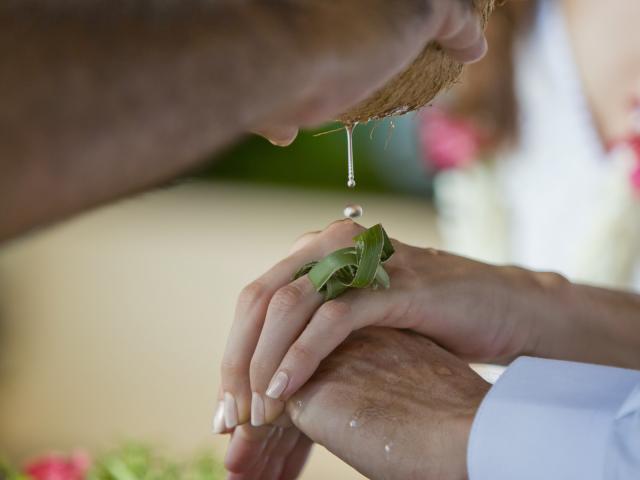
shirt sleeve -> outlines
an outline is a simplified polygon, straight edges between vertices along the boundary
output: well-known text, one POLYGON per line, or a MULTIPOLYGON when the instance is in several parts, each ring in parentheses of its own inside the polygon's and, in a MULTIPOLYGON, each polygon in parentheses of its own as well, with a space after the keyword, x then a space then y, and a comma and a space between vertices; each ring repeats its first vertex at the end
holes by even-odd
POLYGON ((474 419, 468 446, 469 480, 574 480, 638 480, 640 476, 640 371, 562 361, 520 357, 503 374, 485 397, 474 419))

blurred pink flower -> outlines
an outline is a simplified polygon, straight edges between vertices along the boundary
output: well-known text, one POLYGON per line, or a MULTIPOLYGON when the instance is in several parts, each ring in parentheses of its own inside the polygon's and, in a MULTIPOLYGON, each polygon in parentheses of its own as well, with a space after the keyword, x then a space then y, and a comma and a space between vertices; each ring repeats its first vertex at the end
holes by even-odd
POLYGON ((430 108, 422 111, 419 117, 419 141, 425 163, 434 170, 441 170, 464 167, 473 162, 479 154, 481 143, 481 135, 478 129, 469 121, 451 116, 437 108, 430 108))
POLYGON ((630 180, 633 187, 636 192, 640 195, 640 135, 634 135, 626 142, 630 149, 635 154, 636 162, 635 168, 632 172, 630 180))
POLYGON ((35 480, 85 480, 86 475, 91 465, 91 461, 89 455, 84 452, 78 451, 68 456, 53 454, 46 455, 36 459, 27 465, 24 470, 24 473, 35 480))

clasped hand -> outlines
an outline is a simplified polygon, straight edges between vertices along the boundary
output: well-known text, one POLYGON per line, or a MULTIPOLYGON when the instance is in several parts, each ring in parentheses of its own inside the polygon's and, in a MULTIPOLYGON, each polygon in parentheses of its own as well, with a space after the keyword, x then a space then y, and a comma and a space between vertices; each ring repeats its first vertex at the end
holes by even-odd
MULTIPOLYGON (((350 220, 335 222, 323 231, 304 235, 296 244, 291 254, 242 291, 222 364, 221 404, 215 426, 218 431, 235 430, 227 460, 228 469, 246 472, 248 466, 257 466, 246 458, 271 458, 265 445, 287 443, 287 449, 275 448, 274 452, 291 451, 302 462, 310 437, 375 479, 385 469, 376 462, 385 445, 370 445, 385 438, 405 438, 406 445, 397 439, 398 461, 407 456, 413 447, 431 445, 436 421, 441 443, 431 459, 445 457, 451 466, 451 479, 464 470, 464 450, 471 419, 488 386, 470 370, 464 361, 504 361, 532 350, 537 338, 535 324, 510 313, 521 309, 513 304, 515 298, 527 303, 540 287, 530 273, 514 267, 495 267, 432 249, 415 248, 394 240, 395 254, 385 266, 392 280, 389 290, 352 290, 326 303, 306 277, 291 280, 298 267, 352 243, 352 238, 364 229, 350 220), (374 411, 379 418, 371 424, 371 439, 355 441, 343 429, 360 412, 374 411), (287 405, 289 415, 305 435, 294 429, 287 430, 282 439, 273 435, 274 427, 264 425, 281 422, 287 405), (328 359, 310 382, 319 365, 353 333, 372 326, 414 331, 413 336, 387 329, 358 334, 328 359), (253 427, 235 428, 250 421, 253 427), (403 436, 389 432, 402 428, 403 436), (436 346, 427 337, 448 350, 436 346)), ((412 478, 397 471, 382 478, 412 478)), ((268 475, 237 478, 294 478, 268 475)), ((286 454, 279 457, 279 466, 284 469, 286 454)), ((430 471, 434 462, 420 467, 430 471)))

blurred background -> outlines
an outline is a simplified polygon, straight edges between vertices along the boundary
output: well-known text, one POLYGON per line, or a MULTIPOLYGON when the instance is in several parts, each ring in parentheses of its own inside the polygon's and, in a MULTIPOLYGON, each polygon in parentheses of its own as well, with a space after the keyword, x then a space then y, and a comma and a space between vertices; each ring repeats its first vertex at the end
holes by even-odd
MULTIPOLYGON (((429 178, 417 152, 416 121, 411 115, 355 128, 356 190, 346 188, 346 139, 344 130, 317 136, 340 126, 328 125, 315 132, 303 133, 290 148, 280 149, 257 137, 249 137, 211 161, 207 167, 166 187, 88 213, 14 241, 0 249, 0 451, 19 464, 50 450, 70 451, 79 447, 95 453, 131 439, 151 444, 182 458, 205 449, 223 459, 225 440, 211 435, 211 422, 219 378, 218 367, 239 289, 284 256, 293 242, 303 232, 320 229, 341 216, 345 203, 358 201, 364 208, 363 224, 372 225, 381 221, 394 236, 419 245, 437 245, 432 208, 429 201, 429 178)), ((303 479, 362 478, 321 448, 316 448, 303 479)))
MULTIPOLYGON (((486 59, 467 68, 460 84, 422 112, 357 126, 354 134, 356 190, 347 190, 346 137, 339 125, 326 125, 316 131, 302 133, 292 146, 282 150, 257 137, 248 137, 215 157, 201 169, 156 190, 117 202, 23 237, 0 247, 0 452, 17 465, 51 449, 70 451, 77 447, 96 453, 129 439, 157 446, 181 459, 203 449, 222 459, 225 441, 210 434, 219 376, 218 367, 239 290, 283 257, 298 236, 341 218, 345 203, 361 203, 365 227, 381 222, 390 235, 412 245, 440 247, 492 263, 511 263, 534 269, 557 271, 575 281, 640 292, 640 75, 638 54, 629 38, 636 38, 638 1, 602 2, 598 0, 525 0, 504 2, 492 16, 487 32, 490 49, 486 59)), ((313 480, 332 478, 354 479, 362 477, 318 447, 302 478, 313 480)))

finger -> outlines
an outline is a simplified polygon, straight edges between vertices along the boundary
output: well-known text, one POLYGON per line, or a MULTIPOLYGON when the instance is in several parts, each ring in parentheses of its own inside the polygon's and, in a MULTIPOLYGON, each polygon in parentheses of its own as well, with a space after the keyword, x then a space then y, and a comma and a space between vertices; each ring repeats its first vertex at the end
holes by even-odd
POLYGON ((302 434, 301 434, 298 439, 296 444, 286 459, 280 478, 280 480, 295 480, 300 474, 304 466, 305 465, 313 444, 309 438, 302 434))
POLYGON ((269 440, 276 432, 276 427, 266 426, 258 428, 247 425, 242 425, 235 429, 231 438, 224 462, 225 467, 228 471, 236 473, 242 473, 252 470, 257 464, 262 457, 269 440))
MULTIPOLYGON (((323 297, 316 290, 308 278, 304 276, 280 289, 274 295, 269 305, 262 331, 251 362, 250 373, 252 392, 252 425, 260 425, 273 421, 284 411, 284 404, 276 400, 286 386, 288 380, 282 375, 275 375, 276 369, 290 346, 303 330, 315 311, 323 303, 323 297)), ((323 254, 335 249, 336 243, 342 245, 352 242, 356 232, 361 231, 362 227, 352 222, 341 221, 330 225, 324 232, 313 237, 323 250, 323 254)), ((307 245, 314 243, 312 239, 307 245)))
POLYGON ((239 473, 237 472, 229 472, 227 476, 227 480, 258 480, 262 478, 262 474, 270 460, 269 457, 261 457, 259 461, 250 469, 244 472, 239 473))
POLYGON ((311 231, 313 232, 308 232, 302 235, 296 239, 291 248, 289 252, 290 254, 294 253, 303 248, 316 238, 321 232, 319 231, 311 231))
POLYGON ((404 289, 397 288, 386 290, 350 290, 340 297, 325 303, 315 312, 310 322, 288 350, 281 362, 274 377, 287 378, 287 384, 278 399, 286 400, 305 384, 317 369, 321 361, 333 351, 355 330, 371 325, 404 328, 410 327, 410 317, 405 313, 409 311, 410 297, 404 289))
POLYGON ((271 126, 259 129, 253 132, 265 138, 274 145, 284 147, 288 146, 293 143, 298 133, 298 128, 289 126, 271 126))
POLYGON ((228 430, 238 424, 246 423, 250 418, 251 392, 249 376, 250 363, 257 344, 270 300, 277 290, 291 281, 292 277, 300 266, 318 257, 321 250, 319 246, 310 245, 305 249, 301 250, 283 260, 261 277, 244 288, 238 299, 234 321, 227 342, 222 362, 221 371, 225 425, 228 430))
POLYGON ((240 295, 236 310, 236 316, 227 343, 222 365, 222 385, 224 393, 224 414, 226 427, 231 428, 237 424, 246 422, 250 419, 251 391, 249 376, 250 363, 258 341, 267 312, 268 304, 277 290, 290 282, 295 272, 304 264, 321 257, 326 250, 329 238, 335 243, 345 242, 362 228, 352 222, 339 222, 331 225, 325 229, 316 242, 311 242, 306 246, 279 263, 257 280, 244 289, 240 295))
POLYGON ((260 480, 277 480, 281 477, 287 458, 297 443, 300 433, 297 428, 291 428, 283 431, 283 434, 280 439, 270 452, 268 462, 263 471, 260 480))
POLYGON ((460 2, 449 2, 449 11, 437 40, 444 49, 452 56, 461 62, 468 63, 474 62, 479 60, 486 54, 487 48, 487 43, 478 16, 460 2))
POLYGON ((287 386, 282 384, 281 378, 277 378, 269 385, 279 364, 290 346, 303 330, 316 310, 323 303, 323 296, 318 293, 308 277, 304 276, 285 286, 275 293, 268 308, 263 328, 251 362, 250 375, 252 391, 252 416, 251 421, 253 425, 261 425, 278 417, 284 409, 284 404, 275 400, 273 395, 278 389, 287 386))
POLYGON ((238 299, 235 317, 223 356, 221 371, 225 425, 228 430, 239 424, 246 423, 250 419, 251 393, 249 374, 251 359, 256 348, 271 299, 277 290, 289 283, 295 273, 302 265, 322 257, 327 250, 350 243, 353 236, 362 231, 362 227, 351 221, 338 221, 328 226, 315 240, 277 264, 261 277, 244 288, 238 299))

